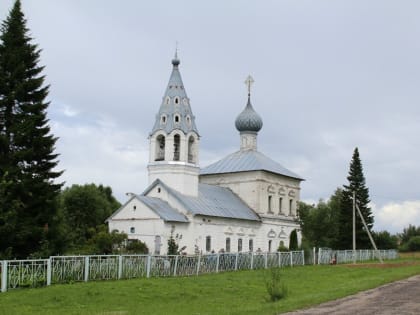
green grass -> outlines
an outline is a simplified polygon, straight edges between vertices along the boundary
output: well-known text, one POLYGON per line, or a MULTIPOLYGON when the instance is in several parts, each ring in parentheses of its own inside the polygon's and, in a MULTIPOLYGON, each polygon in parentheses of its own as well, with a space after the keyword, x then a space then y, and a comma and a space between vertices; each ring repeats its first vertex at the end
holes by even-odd
POLYGON ((269 302, 265 280, 268 275, 266 270, 236 272, 206 275, 196 277, 139 279, 129 280, 95 282, 55 285, 44 288, 13 290, 0 294, 0 314, 130 314, 274 314, 306 307, 326 301, 338 298, 416 274, 420 274, 420 265, 418 260, 416 265, 405 265, 389 268, 380 268, 367 264, 362 267, 353 267, 341 265, 331 266, 312 266, 288 268, 282 269, 281 277, 288 287, 288 294, 286 298, 276 302, 269 302))

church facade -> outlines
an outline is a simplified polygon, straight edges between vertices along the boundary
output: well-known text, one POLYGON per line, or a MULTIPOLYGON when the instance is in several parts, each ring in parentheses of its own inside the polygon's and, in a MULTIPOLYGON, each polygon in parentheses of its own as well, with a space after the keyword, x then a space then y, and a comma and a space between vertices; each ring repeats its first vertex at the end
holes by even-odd
POLYGON ((297 207, 300 196, 300 183, 303 179, 257 150, 257 136, 263 124, 262 120, 252 107, 250 88, 253 79, 248 76, 248 100, 244 109, 236 119, 235 125, 240 134, 240 149, 207 167, 199 168, 199 149, 200 137, 179 70, 179 60, 176 55, 172 62, 173 69, 149 138, 150 142, 150 151, 148 167, 149 186, 140 195, 132 194, 124 205, 107 219, 109 229, 127 233, 129 239, 138 239, 146 243, 151 254, 166 254, 168 241, 171 235, 186 254, 220 252, 276 251, 279 245, 288 247, 292 230, 297 230, 300 240, 299 225, 297 221, 297 207))

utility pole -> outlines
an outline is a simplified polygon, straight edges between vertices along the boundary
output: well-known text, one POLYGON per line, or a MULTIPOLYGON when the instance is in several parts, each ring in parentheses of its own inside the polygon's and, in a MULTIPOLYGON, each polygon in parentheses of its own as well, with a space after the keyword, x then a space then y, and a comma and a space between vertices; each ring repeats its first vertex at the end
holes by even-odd
POLYGON ((355 191, 353 191, 353 264, 357 263, 356 262, 356 208, 356 198, 355 191))
POLYGON ((375 243, 373 238, 370 232, 362 214, 358 205, 356 205, 358 212, 359 215, 365 228, 370 240, 372 245, 374 248, 376 254, 381 264, 383 262, 382 258, 377 248, 376 243, 375 243))

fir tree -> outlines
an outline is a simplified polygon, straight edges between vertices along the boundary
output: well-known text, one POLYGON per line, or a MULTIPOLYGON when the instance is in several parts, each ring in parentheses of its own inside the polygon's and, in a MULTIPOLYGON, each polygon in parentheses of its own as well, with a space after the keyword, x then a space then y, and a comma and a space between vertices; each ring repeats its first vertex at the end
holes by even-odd
POLYGON ((170 255, 177 255, 178 253, 178 247, 179 247, 172 235, 172 233, 170 237, 168 240, 168 245, 167 254, 170 255))
POLYGON ((297 232, 295 228, 291 233, 290 235, 289 248, 290 251, 294 251, 298 250, 298 243, 297 232))
POLYGON ((2 197, 6 198, 6 205, 0 208, 0 236, 5 228, 10 229, 10 224, 4 220, 6 214, 10 217, 16 218, 13 228, 13 236, 0 243, 0 252, 12 249, 11 256, 16 257, 25 257, 40 250, 46 253, 55 251, 55 240, 60 238, 57 235, 59 229, 56 212, 56 200, 62 184, 55 184, 53 180, 62 174, 54 170, 57 165, 57 154, 53 153, 56 140, 51 134, 46 117, 48 86, 44 85, 43 67, 38 65, 41 51, 34 45, 26 27, 26 21, 21 10, 21 2, 17 0, 5 21, 2 23, 0 38, 0 177, 8 184, 3 186, 2 197), (14 205, 12 209, 8 208, 8 204, 14 205))
MULTIPOLYGON (((366 185, 362 165, 359 154, 358 148, 355 148, 350 166, 349 174, 347 178, 349 183, 350 184, 342 186, 344 187, 341 197, 339 219, 339 233, 337 241, 336 248, 341 249, 352 249, 353 229, 353 192, 355 192, 356 198, 356 202, 365 220, 370 232, 372 230, 374 219, 370 208, 369 207, 369 191, 366 185)), ((361 219, 356 210, 356 249, 364 249, 371 248, 371 246, 368 235, 364 227, 361 219)))

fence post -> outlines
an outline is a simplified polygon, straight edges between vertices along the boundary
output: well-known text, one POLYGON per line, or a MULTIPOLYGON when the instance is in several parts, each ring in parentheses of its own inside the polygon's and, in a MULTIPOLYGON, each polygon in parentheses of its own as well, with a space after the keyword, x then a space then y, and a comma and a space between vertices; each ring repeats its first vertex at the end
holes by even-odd
POLYGON ((118 258, 118 279, 121 279, 122 277, 122 267, 123 259, 122 255, 119 255, 118 258))
POLYGON ((7 286, 8 272, 7 268, 8 266, 7 261, 3 260, 5 261, 1 261, 2 268, 1 279, 1 292, 6 292, 7 290, 7 286))
POLYGON ((281 252, 277 252, 278 256, 278 267, 281 267, 281 252))
POLYGON ((250 268, 252 271, 253 267, 254 254, 252 251, 251 254, 251 268, 250 268))
POLYGON ((292 268, 293 266, 293 253, 294 252, 290 251, 290 264, 292 268))
POLYGON ((149 278, 150 276, 151 260, 151 255, 148 255, 147 258, 146 274, 146 277, 149 278))
POLYGON ((178 259, 179 256, 177 254, 175 257, 174 272, 174 274, 172 275, 176 276, 177 269, 178 259))
POLYGON ((266 251, 264 258, 265 256, 265 269, 267 269, 268 263, 268 256, 267 258, 268 254, 266 251))
POLYGON ((51 285, 52 271, 51 256, 47 261, 47 286, 51 285))
POLYGON ((216 264, 216 273, 218 273, 219 269, 220 255, 221 254, 217 253, 216 264))
POLYGON ((304 267, 305 263, 305 254, 303 250, 301 251, 302 253, 302 264, 304 267))
POLYGON ((89 279, 89 258, 90 258, 89 256, 85 256, 84 276, 84 280, 86 283, 89 279))
POLYGON ((235 264, 235 272, 237 270, 238 264, 238 257, 239 253, 236 253, 235 264))
POLYGON ((201 259, 201 254, 199 254, 197 264, 197 269, 196 273, 198 276, 200 267, 201 259))
POLYGON ((318 266, 320 264, 321 252, 322 251, 320 247, 318 250, 318 266))

